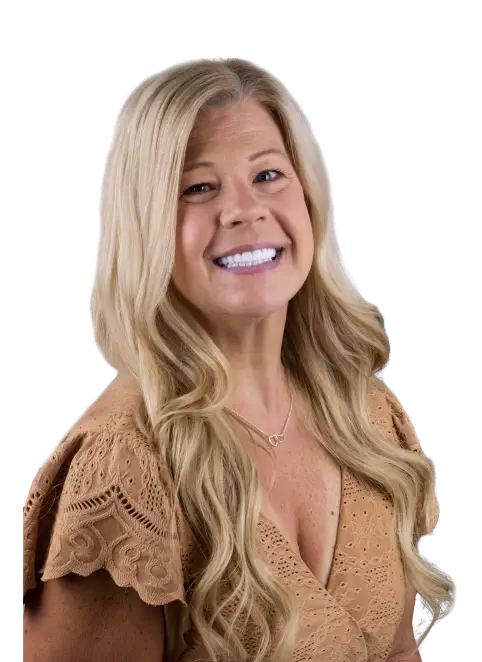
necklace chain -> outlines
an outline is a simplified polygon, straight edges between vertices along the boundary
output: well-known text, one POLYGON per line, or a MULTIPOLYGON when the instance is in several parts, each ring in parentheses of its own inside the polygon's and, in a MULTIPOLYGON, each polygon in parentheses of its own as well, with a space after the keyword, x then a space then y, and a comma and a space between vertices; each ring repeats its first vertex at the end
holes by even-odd
POLYGON ((285 432, 289 422, 292 410, 293 402, 293 395, 291 392, 290 406, 288 414, 283 427, 280 433, 270 435, 263 431, 251 422, 245 418, 237 412, 231 408, 227 406, 225 408, 236 417, 242 421, 247 425, 257 432, 269 442, 272 446, 276 447, 284 440, 285 432))

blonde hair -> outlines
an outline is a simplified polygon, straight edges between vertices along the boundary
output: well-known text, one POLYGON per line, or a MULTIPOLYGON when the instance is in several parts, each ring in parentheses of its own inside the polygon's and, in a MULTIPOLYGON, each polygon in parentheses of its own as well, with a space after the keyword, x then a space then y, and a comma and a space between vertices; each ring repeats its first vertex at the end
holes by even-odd
POLYGON ((362 298, 343 269, 335 235, 329 184, 322 156, 305 115, 282 83, 268 72, 241 58, 195 60, 178 64, 144 80, 128 97, 119 115, 106 166, 101 199, 101 235, 91 307, 96 342, 110 366, 137 377, 143 397, 138 421, 158 443, 161 457, 168 467, 184 517, 205 555, 206 564, 193 589, 189 604, 191 617, 211 658, 261 661, 270 653, 278 660, 291 660, 300 618, 295 595, 257 556, 255 533, 261 505, 260 487, 255 465, 235 435, 223 408, 234 386, 229 362, 172 284, 178 197, 185 153, 191 131, 200 112, 253 99, 269 111, 280 130, 303 188, 313 227, 315 257, 307 280, 289 304, 281 357, 290 384, 306 408, 306 423, 319 443, 360 480, 385 490, 393 501, 400 552, 407 577, 431 613, 433 621, 416 643, 420 645, 437 620, 448 614, 453 606, 454 585, 451 579, 418 554, 416 530, 417 507, 428 508, 435 488, 435 468, 429 457, 405 451, 388 441, 367 418, 368 381, 388 363, 390 347, 379 309, 362 298), (260 648, 249 656, 235 630, 247 623, 259 632, 260 648))

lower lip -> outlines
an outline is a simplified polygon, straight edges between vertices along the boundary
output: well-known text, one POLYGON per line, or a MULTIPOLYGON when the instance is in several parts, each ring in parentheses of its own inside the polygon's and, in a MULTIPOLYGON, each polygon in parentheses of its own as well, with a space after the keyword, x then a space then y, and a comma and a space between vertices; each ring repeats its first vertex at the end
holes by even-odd
POLYGON ((276 269, 280 263, 285 253, 285 249, 284 248, 278 256, 274 259, 257 265, 242 267, 236 267, 226 268, 221 266, 215 262, 214 263, 217 267, 226 273, 230 273, 242 275, 243 274, 251 274, 276 269))

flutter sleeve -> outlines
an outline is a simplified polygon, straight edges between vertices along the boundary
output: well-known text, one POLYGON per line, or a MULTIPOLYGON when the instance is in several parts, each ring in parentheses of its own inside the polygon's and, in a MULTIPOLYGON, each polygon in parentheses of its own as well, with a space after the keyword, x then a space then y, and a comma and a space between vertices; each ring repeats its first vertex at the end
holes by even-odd
MULTIPOLYGON (((373 383, 375 392, 378 391, 378 397, 376 410, 378 410, 378 422, 401 447, 417 453, 426 457, 410 418, 393 392, 380 380, 376 378, 373 383)), ((432 533, 438 521, 440 512, 438 500, 434 491, 431 497, 428 508, 424 512, 419 505, 417 524, 417 533, 418 537, 432 533)))
POLYGON ((119 587, 132 587, 146 604, 164 606, 165 621, 171 627, 175 619, 179 629, 175 637, 170 633, 172 659, 176 659, 183 649, 184 635, 189 626, 188 611, 184 591, 181 541, 179 535, 179 519, 172 500, 173 493, 153 447, 140 435, 128 430, 124 431, 107 426, 100 430, 79 426, 66 437, 36 475, 24 508, 24 599, 28 590, 36 587, 39 578, 44 582, 72 573, 86 577, 100 568, 105 569, 119 587))

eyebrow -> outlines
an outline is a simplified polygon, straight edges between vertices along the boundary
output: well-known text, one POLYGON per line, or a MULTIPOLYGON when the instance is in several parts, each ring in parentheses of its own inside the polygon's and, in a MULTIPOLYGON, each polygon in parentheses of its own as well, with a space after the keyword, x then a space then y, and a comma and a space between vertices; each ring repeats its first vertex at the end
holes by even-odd
MULTIPOLYGON (((252 162, 258 158, 267 154, 276 153, 288 158, 286 153, 279 149, 274 148, 270 148, 259 151, 252 154, 248 157, 248 161, 252 162)), ((214 166, 214 163, 209 161, 199 161, 185 167, 183 171, 185 173, 197 168, 205 166, 205 167, 214 166)))

